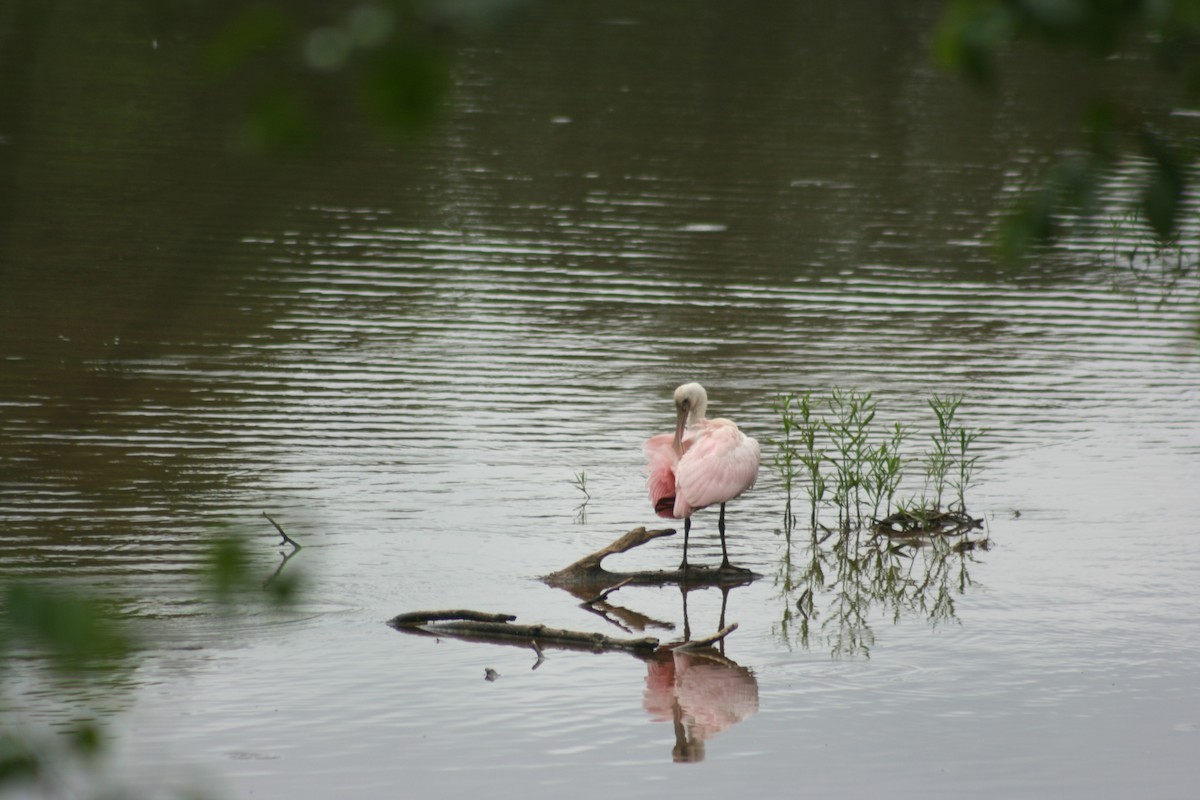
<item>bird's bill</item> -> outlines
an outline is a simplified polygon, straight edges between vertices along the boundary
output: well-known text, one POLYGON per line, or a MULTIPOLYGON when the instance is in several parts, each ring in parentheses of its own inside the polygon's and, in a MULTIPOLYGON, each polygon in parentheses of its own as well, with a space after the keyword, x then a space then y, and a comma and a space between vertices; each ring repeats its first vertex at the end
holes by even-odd
POLYGON ((677 424, 674 439, 674 448, 677 454, 682 455, 682 446, 683 434, 685 429, 689 411, 686 404, 683 404, 678 407, 677 414, 677 424))

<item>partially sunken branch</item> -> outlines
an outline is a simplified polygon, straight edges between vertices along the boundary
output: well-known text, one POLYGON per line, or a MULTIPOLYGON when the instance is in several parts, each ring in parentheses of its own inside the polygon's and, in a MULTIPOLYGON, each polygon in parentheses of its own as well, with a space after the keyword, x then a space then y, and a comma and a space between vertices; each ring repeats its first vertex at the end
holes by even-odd
POLYGON ((289 544, 296 550, 301 549, 301 545, 291 538, 284 530, 278 522, 265 512, 262 512, 262 516, 267 519, 282 537, 280 544, 289 544))
POLYGON ((745 584, 761 576, 745 570, 690 566, 686 569, 613 572, 604 569, 601 563, 607 556, 627 551, 661 537, 675 534, 675 529, 662 529, 648 530, 642 526, 628 532, 610 544, 543 578, 546 583, 557 588, 567 589, 589 603, 597 602, 601 598, 596 595, 604 590, 619 588, 626 585, 662 585, 671 583, 698 586, 715 585, 720 586, 745 584))
MULTIPOLYGON (((651 657, 659 647, 659 639, 651 637, 620 639, 596 632, 575 631, 538 625, 516 624, 514 615, 478 612, 466 609, 406 612, 391 619, 388 624, 402 632, 530 648, 539 656, 534 669, 544 660, 543 648, 553 648, 599 652, 624 651, 645 659, 651 657)), ((600 563, 609 555, 624 552, 658 538, 675 534, 673 529, 648 530, 640 527, 628 532, 610 544, 542 579, 549 585, 567 590, 584 601, 582 606, 609 619, 607 611, 619 612, 606 604, 608 597, 627 585, 659 585, 675 583, 684 587, 709 586, 728 587, 748 583, 761 576, 745 570, 709 568, 692 566, 685 570, 609 572, 600 563)), ((735 623, 709 637, 681 645, 686 648, 704 648, 722 640, 736 628, 735 623)), ((622 615, 637 616, 640 628, 653 624, 670 629, 671 623, 659 623, 632 612, 622 611, 622 615)))
POLYGON ((659 645, 658 639, 650 637, 635 639, 619 639, 602 634, 554 628, 539 624, 535 625, 514 624, 512 615, 492 614, 463 610, 459 611, 419 611, 399 615, 388 622, 392 627, 402 631, 513 645, 532 649, 541 657, 543 648, 586 650, 595 652, 622 651, 645 655, 653 652, 659 645))
POLYGON ((686 651, 710 647, 714 644, 721 641, 738 628, 738 623, 732 623, 714 634, 709 636, 690 640, 670 647, 675 650, 682 651, 686 651))
POLYGON ((480 612, 466 609, 454 609, 452 610, 420 611, 403 613, 396 616, 389 621, 390 626, 398 628, 400 627, 417 626, 430 622, 453 620, 462 620, 480 622, 497 622, 501 623, 510 622, 516 619, 515 615, 508 614, 480 612))

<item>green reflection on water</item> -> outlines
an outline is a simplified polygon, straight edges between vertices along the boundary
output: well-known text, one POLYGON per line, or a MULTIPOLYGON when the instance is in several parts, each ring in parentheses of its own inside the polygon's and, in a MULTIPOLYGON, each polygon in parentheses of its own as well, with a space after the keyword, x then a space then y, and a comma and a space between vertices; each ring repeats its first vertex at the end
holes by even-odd
POLYGON ((869 656, 875 641, 874 625, 889 618, 895 624, 908 615, 925 618, 932 627, 957 622, 955 600, 973 585, 968 566, 975 561, 975 551, 989 547, 989 539, 932 537, 928 540, 898 543, 880 535, 861 540, 857 533, 844 532, 830 536, 812 535, 804 544, 788 545, 775 576, 783 611, 777 629, 781 640, 806 648, 828 648, 834 657, 869 656))

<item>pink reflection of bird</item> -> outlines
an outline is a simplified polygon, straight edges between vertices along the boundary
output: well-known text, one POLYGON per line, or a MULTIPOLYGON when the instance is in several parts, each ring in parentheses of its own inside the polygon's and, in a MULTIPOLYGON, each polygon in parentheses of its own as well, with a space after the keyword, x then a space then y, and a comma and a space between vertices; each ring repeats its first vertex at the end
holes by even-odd
POLYGON ((695 511, 714 504, 720 503, 719 528, 723 558, 721 570, 732 570, 725 543, 725 504, 753 486, 758 473, 760 450, 758 442, 742 433, 734 422, 725 418, 706 419, 707 397, 705 389, 699 383, 689 383, 676 388, 674 397, 677 413, 676 432, 657 435, 646 440, 643 449, 649 465, 647 485, 651 502, 658 516, 684 519, 684 551, 681 570, 688 569, 687 550, 691 516, 695 511))
POLYGON ((704 760, 706 741, 759 711, 758 683, 752 672, 709 649, 686 653, 680 650, 657 653, 649 663, 643 705, 654 721, 674 721, 676 742, 673 752, 676 761, 691 762, 704 760))

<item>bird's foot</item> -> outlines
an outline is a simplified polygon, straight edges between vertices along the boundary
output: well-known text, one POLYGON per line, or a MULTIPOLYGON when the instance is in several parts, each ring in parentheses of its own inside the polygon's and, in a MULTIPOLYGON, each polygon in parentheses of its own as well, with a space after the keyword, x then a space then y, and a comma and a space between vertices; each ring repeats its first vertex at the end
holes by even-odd
POLYGON ((719 568, 719 572, 724 573, 747 575, 753 572, 749 569, 735 566, 725 558, 719 568))

